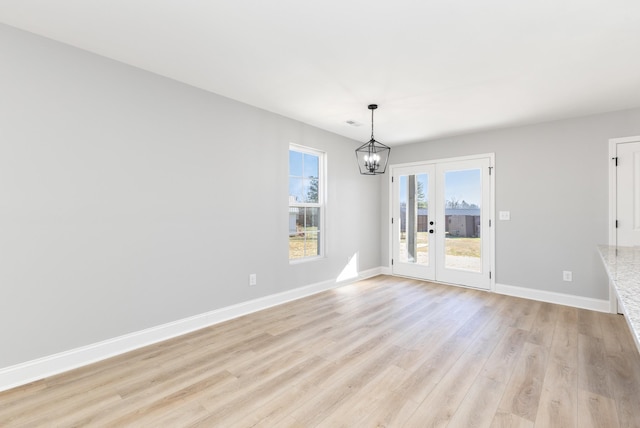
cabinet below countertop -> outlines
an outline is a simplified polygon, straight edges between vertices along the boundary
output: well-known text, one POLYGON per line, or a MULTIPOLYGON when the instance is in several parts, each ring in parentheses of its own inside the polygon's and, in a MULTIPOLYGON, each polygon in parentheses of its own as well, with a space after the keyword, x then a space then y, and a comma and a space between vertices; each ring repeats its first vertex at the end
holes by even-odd
POLYGON ((598 248, 610 280, 622 309, 635 341, 636 345, 640 352, 640 247, 621 247, 601 245, 598 248))

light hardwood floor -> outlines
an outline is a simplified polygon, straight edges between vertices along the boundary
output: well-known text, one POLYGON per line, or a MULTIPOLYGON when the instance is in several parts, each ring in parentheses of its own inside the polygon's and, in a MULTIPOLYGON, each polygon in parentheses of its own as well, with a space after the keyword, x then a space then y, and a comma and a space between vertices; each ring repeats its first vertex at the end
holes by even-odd
POLYGON ((0 394, 0 427, 46 426, 255 427, 543 427, 640 427, 640 358, 622 316, 599 313, 472 290, 386 276, 381 276, 272 308, 0 394))

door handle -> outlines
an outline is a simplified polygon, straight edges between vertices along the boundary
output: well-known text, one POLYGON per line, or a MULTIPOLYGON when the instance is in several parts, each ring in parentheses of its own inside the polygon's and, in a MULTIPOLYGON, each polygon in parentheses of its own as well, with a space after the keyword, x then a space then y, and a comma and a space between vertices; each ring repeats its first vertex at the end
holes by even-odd
POLYGON ((429 233, 433 234, 434 233, 434 229, 430 229, 429 232, 429 233))

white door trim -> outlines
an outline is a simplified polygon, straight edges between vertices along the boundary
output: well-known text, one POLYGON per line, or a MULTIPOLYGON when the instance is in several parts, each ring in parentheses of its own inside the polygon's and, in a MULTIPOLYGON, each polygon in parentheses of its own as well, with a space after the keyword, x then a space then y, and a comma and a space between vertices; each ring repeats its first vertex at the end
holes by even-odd
POLYGON ((491 274, 489 291, 495 292, 496 280, 495 243, 495 230, 496 226, 495 215, 495 178, 496 174, 495 161, 495 153, 485 153, 481 154, 471 155, 457 157, 438 159, 432 159, 421 161, 393 164, 389 164, 388 187, 388 219, 389 223, 388 236, 388 243, 389 253, 388 262, 389 270, 392 271, 391 266, 393 254, 393 227, 390 220, 393 216, 393 185, 392 180, 394 168, 399 168, 448 162, 455 162, 485 158, 489 158, 491 171, 490 178, 490 190, 489 213, 491 224, 489 236, 490 240, 490 268, 491 274))

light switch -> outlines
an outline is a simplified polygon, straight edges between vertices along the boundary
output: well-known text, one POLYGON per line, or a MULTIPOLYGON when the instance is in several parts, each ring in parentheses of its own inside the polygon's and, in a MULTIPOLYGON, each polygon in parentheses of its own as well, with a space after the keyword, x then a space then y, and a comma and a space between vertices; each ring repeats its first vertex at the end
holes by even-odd
POLYGON ((500 211, 499 214, 499 219, 502 220, 510 220, 510 211, 500 211))

